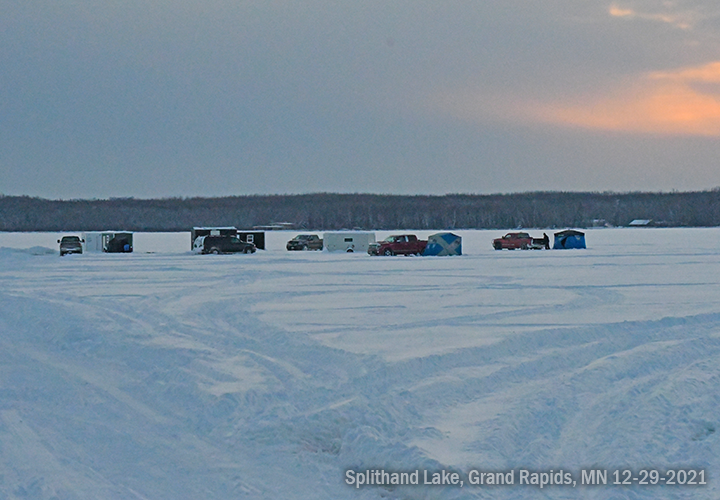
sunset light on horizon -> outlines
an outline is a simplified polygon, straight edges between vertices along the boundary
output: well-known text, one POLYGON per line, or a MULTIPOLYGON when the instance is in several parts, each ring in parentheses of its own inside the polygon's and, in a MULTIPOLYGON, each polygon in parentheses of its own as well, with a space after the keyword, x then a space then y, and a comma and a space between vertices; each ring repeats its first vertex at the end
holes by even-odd
POLYGON ((704 86, 699 84, 720 83, 720 62, 713 62, 699 67, 683 68, 675 71, 655 72, 640 76, 636 81, 627 81, 608 95, 586 96, 586 102, 582 105, 545 104, 534 110, 534 115, 539 121, 590 128, 638 133, 715 136, 720 135, 720 88, 704 86))

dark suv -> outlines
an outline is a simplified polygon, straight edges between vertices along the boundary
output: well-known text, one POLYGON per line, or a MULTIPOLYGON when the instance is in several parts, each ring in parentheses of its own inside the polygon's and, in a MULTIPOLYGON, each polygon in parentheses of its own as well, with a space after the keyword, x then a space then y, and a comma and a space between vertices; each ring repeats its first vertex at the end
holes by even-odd
POLYGON ((255 245, 241 240, 236 236, 205 236, 203 240, 201 253, 206 254, 237 253, 253 253, 257 250, 255 245))
POLYGON ((77 236, 63 236, 61 240, 57 240, 60 245, 60 256, 68 254, 82 254, 82 240, 77 236))

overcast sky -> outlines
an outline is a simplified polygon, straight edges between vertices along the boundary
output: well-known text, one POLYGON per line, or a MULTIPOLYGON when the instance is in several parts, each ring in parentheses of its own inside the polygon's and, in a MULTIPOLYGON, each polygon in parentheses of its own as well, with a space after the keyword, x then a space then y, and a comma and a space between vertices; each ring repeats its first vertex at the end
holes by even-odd
POLYGON ((548 190, 632 191, 704 190, 720 186, 720 4, 716 0, 642 1, 564 0, 386 1, 92 0, 0 0, 0 194, 61 198, 204 196, 277 193, 356 192, 411 194, 488 193, 548 190))

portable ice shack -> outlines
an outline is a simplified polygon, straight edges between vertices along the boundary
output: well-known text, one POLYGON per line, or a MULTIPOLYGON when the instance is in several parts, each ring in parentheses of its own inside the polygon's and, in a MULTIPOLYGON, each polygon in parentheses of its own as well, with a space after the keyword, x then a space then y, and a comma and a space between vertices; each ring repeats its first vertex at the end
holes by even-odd
POLYGON ((238 238, 242 241, 249 243, 253 243, 257 249, 265 250, 265 233, 262 231, 252 231, 248 232, 239 230, 237 233, 238 238))
POLYGON ((238 232, 237 228, 233 227, 193 227, 191 231, 191 250, 193 250, 196 239, 201 236, 236 236, 238 232))
POLYGON ((573 230, 566 230, 554 234, 554 240, 553 249, 586 249, 585 234, 579 231, 573 230))
POLYGON ((133 233, 125 231, 103 231, 101 232, 91 232, 83 233, 82 238, 84 240, 85 252, 127 253, 133 252, 133 233))
POLYGON ((428 238, 428 242, 423 253, 424 256, 439 256, 462 255, 462 238, 458 235, 448 232, 443 232, 430 235, 428 238))
POLYGON ((369 244, 376 241, 374 232, 358 231, 341 231, 337 232, 327 232, 323 234, 323 243, 325 248, 329 251, 356 252, 367 253, 369 244))

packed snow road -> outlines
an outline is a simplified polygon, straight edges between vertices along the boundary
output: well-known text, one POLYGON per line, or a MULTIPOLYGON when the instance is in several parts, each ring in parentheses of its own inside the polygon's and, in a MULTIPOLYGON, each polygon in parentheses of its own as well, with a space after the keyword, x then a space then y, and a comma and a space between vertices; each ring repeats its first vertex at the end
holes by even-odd
POLYGON ((251 255, 201 256, 190 254, 188 234, 136 234, 134 254, 89 254, 58 257, 54 234, 0 234, 0 498, 149 500, 466 498, 711 499, 720 498, 720 412, 720 229, 604 229, 587 232, 588 250, 546 251, 493 251, 489 242, 502 231, 463 231, 463 257, 379 257, 321 252, 285 252, 283 243, 296 233, 268 233, 267 251, 251 255), (399 471, 459 471, 464 486, 349 486, 347 469, 399 471), (571 472, 578 485, 517 485, 491 486, 468 484, 468 470, 504 472, 518 470, 571 472), (705 470, 705 485, 612 486, 614 470, 705 470), (581 470, 608 470, 607 486, 581 486, 581 470))

